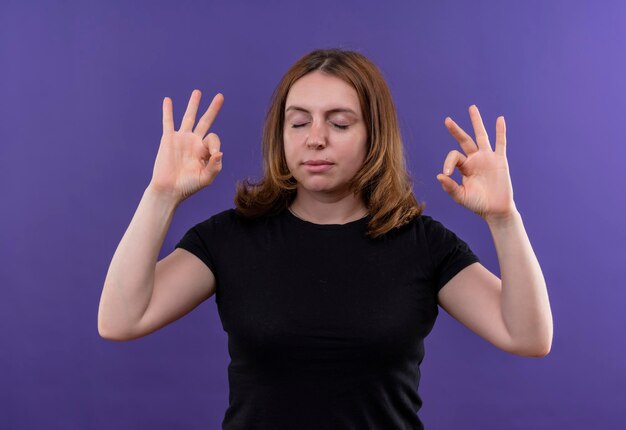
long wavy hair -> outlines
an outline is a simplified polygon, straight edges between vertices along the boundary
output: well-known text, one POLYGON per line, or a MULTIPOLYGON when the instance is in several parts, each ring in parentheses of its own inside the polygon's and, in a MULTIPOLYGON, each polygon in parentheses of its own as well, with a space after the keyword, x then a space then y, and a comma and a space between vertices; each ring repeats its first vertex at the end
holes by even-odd
POLYGON ((263 157, 263 176, 259 181, 245 180, 238 184, 235 200, 237 211, 244 217, 252 218, 277 213, 287 208, 296 196, 296 181, 288 169, 283 146, 283 133, 285 117, 285 104, 290 88, 300 78, 314 71, 321 71, 341 79, 356 89, 367 130, 367 151, 363 165, 350 182, 350 190, 362 199, 370 214, 367 233, 371 237, 378 237, 409 222, 423 211, 425 205, 417 201, 413 193, 410 177, 407 172, 397 115, 390 91, 381 73, 373 63, 360 53, 338 49, 325 49, 312 51, 298 60, 282 78, 273 94, 265 122, 262 141, 263 157))

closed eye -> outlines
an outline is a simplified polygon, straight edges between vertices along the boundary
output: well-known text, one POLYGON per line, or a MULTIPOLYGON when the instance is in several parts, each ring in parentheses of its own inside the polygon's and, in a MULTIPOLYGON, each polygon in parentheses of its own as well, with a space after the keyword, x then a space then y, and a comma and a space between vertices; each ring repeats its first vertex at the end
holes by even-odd
MULTIPOLYGON (((344 125, 333 123, 332 124, 336 129, 345 130, 350 126, 348 125, 344 125)), ((293 124, 292 123, 291 128, 300 128, 308 124, 308 122, 306 123, 297 124, 293 124)))

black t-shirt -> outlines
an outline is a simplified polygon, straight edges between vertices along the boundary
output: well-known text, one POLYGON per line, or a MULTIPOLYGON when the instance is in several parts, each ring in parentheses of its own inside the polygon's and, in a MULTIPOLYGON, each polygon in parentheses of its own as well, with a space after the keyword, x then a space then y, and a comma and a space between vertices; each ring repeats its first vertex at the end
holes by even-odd
POLYGON ((205 262, 216 278, 216 302, 223 327, 228 336, 228 347, 231 360, 228 369, 230 391, 229 404, 222 425, 225 430, 254 429, 288 430, 327 429, 423 429, 417 413, 422 403, 417 391, 420 375, 419 367, 424 355, 423 340, 432 328, 438 313, 437 292, 461 269, 479 260, 465 243, 440 223, 425 215, 418 216, 412 222, 377 239, 368 238, 365 234, 369 217, 342 225, 319 225, 301 220, 286 210, 277 215, 251 220, 244 219, 231 209, 216 215, 190 229, 176 246, 187 250, 205 262))

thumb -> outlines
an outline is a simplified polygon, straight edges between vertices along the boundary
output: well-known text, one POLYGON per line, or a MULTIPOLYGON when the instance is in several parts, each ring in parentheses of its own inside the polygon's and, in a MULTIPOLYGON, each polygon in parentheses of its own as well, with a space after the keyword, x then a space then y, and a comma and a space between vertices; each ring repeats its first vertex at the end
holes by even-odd
POLYGON ((221 143, 218 135, 214 133, 209 133, 202 141, 204 148, 208 151, 210 155, 213 155, 220 151, 221 143))
POLYGON ((203 186, 206 186, 212 183, 222 168, 222 160, 223 152, 215 152, 210 158, 208 162, 204 168, 201 173, 201 181, 203 186))
POLYGON ((207 150, 208 149, 210 156, 208 162, 201 173, 201 177, 202 185, 205 186, 211 184, 222 168, 222 159, 223 153, 220 151, 221 143, 218 135, 214 133, 209 133, 202 142, 207 150))
POLYGON ((458 185, 458 183, 454 180, 448 176, 443 174, 438 174, 437 179, 440 183, 445 192, 449 194, 456 202, 461 203, 462 187, 458 185))

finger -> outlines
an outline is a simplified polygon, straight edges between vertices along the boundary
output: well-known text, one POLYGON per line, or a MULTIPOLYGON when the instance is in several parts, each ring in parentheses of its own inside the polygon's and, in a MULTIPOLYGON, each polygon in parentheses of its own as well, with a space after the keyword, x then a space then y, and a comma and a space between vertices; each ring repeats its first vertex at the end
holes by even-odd
POLYGON ((470 118, 473 126, 476 138, 476 142, 480 150, 481 149, 487 149, 492 150, 489 141, 488 136, 478 109, 475 105, 471 105, 469 109, 470 118))
POLYGON ((506 155, 506 126, 504 117, 500 116, 496 121, 496 147, 495 152, 502 155, 506 155))
POLYGON ((163 108, 163 134, 169 133, 174 131, 173 112, 173 108, 171 99, 169 97, 165 97, 163 101, 162 110, 163 108))
POLYGON ((215 178, 222 168, 222 162, 223 152, 218 152, 211 156, 206 166, 201 173, 201 179, 203 186, 209 185, 213 182, 215 178))
POLYGON ((219 152, 221 146, 221 142, 217 134, 213 133, 209 133, 203 141, 202 141, 204 146, 209 152, 211 156, 219 152))
POLYGON ((444 123, 450 133, 457 141, 460 145, 464 152, 469 155, 471 153, 476 152, 478 148, 470 136, 449 117, 444 120, 444 123))
POLYGON ((452 175, 455 166, 461 166, 468 158, 457 150, 453 150, 448 153, 444 162, 443 169, 443 174, 448 176, 452 175))
POLYGON ((203 137, 207 133, 214 121, 223 104, 224 98, 222 94, 218 93, 213 99, 206 112, 200 119, 194 131, 195 134, 203 137))
POLYGON ((457 203, 461 204, 462 200, 463 191, 463 187, 461 186, 455 181, 451 178, 443 174, 438 174, 437 179, 440 183, 445 192, 449 194, 457 203))
POLYGON ((182 120, 181 126, 179 131, 192 131, 195 121, 197 111, 201 96, 200 90, 195 89, 192 93, 189 100, 188 105, 182 120))

